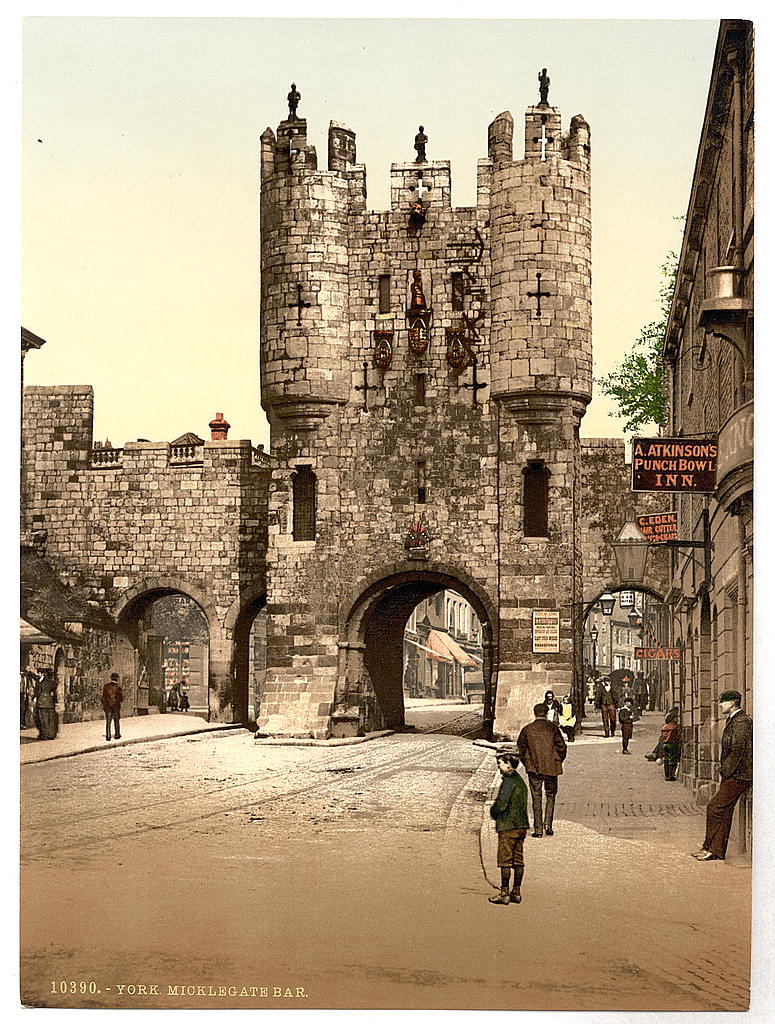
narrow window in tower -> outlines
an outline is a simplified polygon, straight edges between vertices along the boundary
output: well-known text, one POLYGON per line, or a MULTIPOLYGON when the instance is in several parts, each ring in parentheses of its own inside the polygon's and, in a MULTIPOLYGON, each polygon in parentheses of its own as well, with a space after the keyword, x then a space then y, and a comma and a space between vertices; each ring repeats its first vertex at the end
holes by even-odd
POLYGON ((391 309, 391 279, 389 274, 381 274, 378 279, 378 305, 380 314, 390 313, 391 309))
POLYGON ((316 477, 310 466, 299 466, 292 477, 293 509, 293 540, 298 541, 316 540, 316 477))
POLYGON ((451 274, 451 289, 452 311, 462 311, 464 308, 464 299, 465 293, 463 272, 455 272, 451 274))
POLYGON ((414 404, 418 406, 425 406, 426 402, 426 373, 417 373, 414 378, 415 388, 414 404))
POLYGON ((528 463, 527 468, 523 471, 524 481, 524 537, 548 537, 548 529, 549 470, 541 460, 528 463))
POLYGON ((426 503, 426 462, 418 460, 416 464, 417 499, 417 503, 426 503))

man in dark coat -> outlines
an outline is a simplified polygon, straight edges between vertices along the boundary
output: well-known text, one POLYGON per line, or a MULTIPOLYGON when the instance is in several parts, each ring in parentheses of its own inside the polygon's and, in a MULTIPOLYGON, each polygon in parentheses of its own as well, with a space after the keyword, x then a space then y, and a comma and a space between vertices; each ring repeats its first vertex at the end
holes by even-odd
POLYGON ((119 677, 117 673, 112 673, 109 682, 103 687, 102 696, 102 705, 105 713, 106 731, 106 740, 111 741, 111 724, 113 725, 116 739, 121 738, 120 729, 120 712, 123 699, 123 692, 119 682, 119 677))
POLYGON ((719 770, 721 780, 718 790, 708 803, 706 810, 706 834, 701 850, 692 854, 698 861, 724 860, 735 806, 740 797, 751 787, 753 775, 753 736, 752 719, 741 710, 742 695, 738 691, 730 690, 721 694, 719 698, 720 709, 727 721, 722 737, 719 770))
POLYGON ((614 736, 616 732, 616 727, 618 704, 616 695, 609 678, 604 678, 596 693, 595 706, 601 713, 605 737, 614 736))
POLYGON ((557 724, 547 721, 545 703, 535 704, 533 710, 535 721, 523 727, 517 739, 519 755, 527 771, 531 793, 533 812, 533 837, 540 838, 545 830, 547 835, 553 835, 553 816, 559 776, 563 771, 562 765, 567 753, 567 745, 557 724), (542 813, 542 787, 546 793, 545 813, 542 813))

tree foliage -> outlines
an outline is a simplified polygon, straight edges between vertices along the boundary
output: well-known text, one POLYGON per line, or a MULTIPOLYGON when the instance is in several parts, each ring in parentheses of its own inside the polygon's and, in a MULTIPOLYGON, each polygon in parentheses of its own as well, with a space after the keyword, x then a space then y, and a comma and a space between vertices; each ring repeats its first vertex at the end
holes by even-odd
POLYGON ((612 372, 598 380, 601 391, 616 402, 619 411, 610 414, 625 418, 625 430, 633 434, 650 422, 662 427, 667 421, 667 399, 665 387, 665 366, 662 360, 662 347, 674 291, 678 264, 678 255, 670 250, 661 268, 662 280, 659 291, 660 317, 642 328, 631 349, 612 372))

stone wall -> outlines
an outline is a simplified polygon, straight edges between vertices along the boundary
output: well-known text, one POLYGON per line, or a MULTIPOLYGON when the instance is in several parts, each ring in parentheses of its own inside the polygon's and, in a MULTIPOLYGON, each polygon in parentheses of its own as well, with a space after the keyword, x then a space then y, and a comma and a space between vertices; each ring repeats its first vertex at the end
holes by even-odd
POLYGON ((210 632, 210 708, 212 717, 228 718, 233 714, 233 631, 225 623, 237 615, 241 604, 265 588, 266 511, 269 472, 264 458, 259 460, 249 441, 210 441, 189 450, 176 450, 165 442, 132 442, 119 449, 92 449, 93 395, 89 387, 32 387, 24 390, 26 502, 25 523, 27 530, 47 530, 47 557, 65 582, 115 616, 117 624, 133 627, 140 606, 149 594, 178 591, 196 599, 207 618, 210 632))

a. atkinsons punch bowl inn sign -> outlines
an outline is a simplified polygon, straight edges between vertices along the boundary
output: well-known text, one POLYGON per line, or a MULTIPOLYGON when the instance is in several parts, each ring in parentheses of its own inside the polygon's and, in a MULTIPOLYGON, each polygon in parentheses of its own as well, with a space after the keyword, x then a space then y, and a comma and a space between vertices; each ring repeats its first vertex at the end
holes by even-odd
POLYGON ((717 464, 719 447, 716 438, 634 438, 632 452, 632 491, 690 492, 713 492, 716 488, 717 464))

